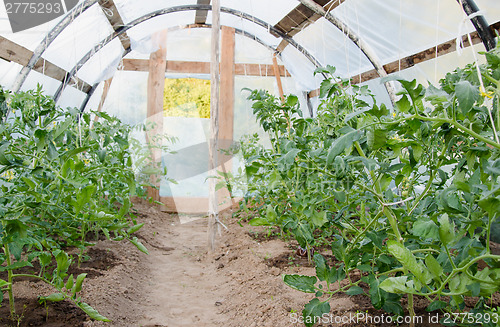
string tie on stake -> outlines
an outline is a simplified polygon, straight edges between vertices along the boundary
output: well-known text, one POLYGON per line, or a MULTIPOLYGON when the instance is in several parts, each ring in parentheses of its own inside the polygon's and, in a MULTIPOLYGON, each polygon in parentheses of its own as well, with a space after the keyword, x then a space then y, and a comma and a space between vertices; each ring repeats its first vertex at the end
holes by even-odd
MULTIPOLYGON (((228 227, 223 223, 219 220, 218 214, 214 211, 209 211, 209 216, 211 215, 215 217, 215 220, 216 224, 219 224, 227 230, 228 230, 228 227)), ((220 230, 219 231, 220 233, 220 230)))
POLYGON ((461 56, 463 51, 461 50, 464 48, 463 39, 463 29, 468 21, 471 20, 476 17, 484 15, 484 11, 478 11, 474 13, 463 18, 458 27, 458 32, 456 40, 456 50, 460 57, 461 56))

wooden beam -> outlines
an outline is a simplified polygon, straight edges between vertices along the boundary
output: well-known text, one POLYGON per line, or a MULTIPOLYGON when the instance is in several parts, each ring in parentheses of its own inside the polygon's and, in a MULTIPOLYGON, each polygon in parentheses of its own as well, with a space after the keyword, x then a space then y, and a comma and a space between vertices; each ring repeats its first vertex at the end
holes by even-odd
POLYGON ((281 78, 277 61, 276 54, 274 54, 273 57, 273 68, 277 83, 279 94, 282 102, 284 102, 285 101, 283 89, 282 85, 281 78))
MULTIPOLYGON (((124 23, 116 6, 113 0, 98 0, 98 2, 107 19, 115 32, 124 26, 124 23)), ((127 49, 131 47, 130 39, 126 32, 119 36, 120 41, 124 49, 127 49)))
MULTIPOLYGON (((299 32, 304 28, 318 20, 321 16, 313 11, 302 4, 299 4, 274 26, 276 28, 291 37, 292 37, 299 32)), ((325 0, 315 0, 315 2, 323 7, 328 11, 333 9, 337 7, 346 0, 339 0, 335 1, 325 0)), ((285 48, 288 43, 286 41, 282 41, 282 44, 277 48, 283 48, 279 51, 281 51, 285 48)))
MULTIPOLYGON (((166 205, 164 209, 168 212, 177 213, 201 213, 206 214, 208 210, 208 197, 164 197, 162 196, 159 201, 166 205)), ((233 200, 235 204, 229 203, 224 203, 219 207, 220 211, 239 208, 237 204, 243 199, 241 198, 237 198, 233 200)))
MULTIPOLYGON (((220 103, 218 144, 220 149, 228 150, 232 146, 234 130, 234 88, 235 66, 235 29, 231 27, 222 26, 221 33, 221 51, 220 74, 220 103)), ((218 162, 220 163, 218 169, 225 173, 232 172, 233 160, 232 162, 231 157, 219 152, 218 162)), ((225 203, 232 203, 231 195, 227 188, 222 188, 217 193, 218 204, 225 203)))
MULTIPOLYGON (((430 60, 435 59, 437 53, 437 57, 439 57, 456 51, 456 39, 453 39, 440 44, 436 47, 432 47, 417 53, 389 63, 383 66, 386 71, 389 74, 410 68, 420 63, 430 60)), ((373 69, 351 77, 351 84, 359 84, 379 77, 376 71, 373 69)), ((473 44, 477 44, 482 42, 477 32, 472 32, 470 35, 473 44)), ((500 21, 489 26, 494 33, 500 33, 500 21)), ((464 47, 469 47, 470 45, 466 34, 462 38, 464 47)), ((310 98, 314 97, 319 95, 319 90, 314 90, 308 93, 310 98)))
MULTIPOLYGON (((167 61, 166 73, 183 73, 210 74, 210 63, 208 62, 173 61, 167 61)), ((235 75, 252 76, 274 76, 274 70, 273 65, 267 64, 246 64, 241 63, 235 64, 234 69, 235 75)), ((148 60, 140 59, 123 59, 123 71, 148 71, 149 64, 148 60)), ((290 77, 290 74, 283 65, 279 65, 278 68, 281 77, 290 77)))
POLYGON ((221 48, 220 79, 220 106, 219 139, 233 141, 234 99, 234 87, 235 65, 235 32, 234 28, 222 26, 221 48))
MULTIPOLYGON (((100 101, 98 107, 98 112, 102 112, 102 110, 103 106, 108 94, 113 78, 113 76, 105 81, 103 88, 103 90, 100 101)), ((98 116, 96 115, 94 119, 94 123, 95 122, 98 120, 98 116)))
MULTIPOLYGON (((160 31, 155 34, 154 37, 158 38, 159 49, 150 55, 149 66, 148 86, 147 109, 147 121, 153 123, 154 128, 147 133, 147 142, 153 144, 157 135, 163 134, 163 102, 165 79, 166 53, 166 43, 167 31, 160 31)), ((151 184, 155 185, 159 189, 151 188, 153 187, 148 188, 148 196, 152 198, 156 201, 160 201, 159 188, 160 184, 157 175, 152 175, 150 179, 151 184)), ((161 149, 153 148, 151 154, 153 163, 157 164, 161 164, 161 149)))
MULTIPOLYGON (((33 52, 26 48, 5 38, 0 36, 0 58, 7 61, 16 63, 22 66, 26 66, 29 62, 31 57, 33 56, 33 52)), ((38 72, 52 78, 62 82, 66 77, 68 73, 65 70, 42 58, 34 65, 33 69, 38 72)), ((92 87, 87 83, 75 77, 70 84, 72 86, 80 90, 85 93, 88 93, 92 87)))
MULTIPOLYGON (((195 24, 205 24, 206 22, 207 16, 208 14, 208 10, 196 10, 195 17, 195 24)), ((208 5, 210 4, 210 0, 197 0, 197 5, 208 5)))

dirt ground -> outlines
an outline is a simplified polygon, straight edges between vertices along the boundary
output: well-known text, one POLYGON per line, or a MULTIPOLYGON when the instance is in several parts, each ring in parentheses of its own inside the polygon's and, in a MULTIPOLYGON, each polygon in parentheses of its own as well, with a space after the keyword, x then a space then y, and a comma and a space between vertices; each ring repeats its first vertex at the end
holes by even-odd
MULTIPOLYGON (((99 241, 88 253, 90 258, 76 273, 84 272, 88 274, 81 293, 82 299, 113 321, 109 323, 92 321, 71 303, 65 301, 44 306, 37 303, 37 296, 51 294, 52 290, 41 282, 26 280, 16 281, 15 286, 17 312, 23 314, 19 326, 126 327, 227 326, 242 327, 271 326, 276 327, 303 326, 294 319, 314 296, 291 289, 282 282, 282 273, 293 273, 314 275, 314 268, 307 265, 307 260, 296 255, 294 243, 266 237, 263 229, 238 224, 229 211, 223 215, 222 220, 228 228, 217 241, 217 251, 207 252, 207 218, 202 216, 173 215, 163 212, 160 208, 137 204, 138 220, 146 224, 136 235, 149 250, 149 256, 139 252, 132 244, 124 242, 99 241)), ((340 293, 330 301, 332 317, 355 315, 360 312, 369 312, 375 315, 382 315, 372 309, 368 299, 361 295, 350 297, 340 293)), ((0 311, 0 326, 17 326, 8 320, 8 302, 5 298, 0 311)), ((343 324, 327 323, 322 326, 357 326, 382 325, 373 323, 352 323, 345 319, 343 324)), ((424 304, 420 309, 423 315, 424 304)), ((431 325, 424 323, 418 325, 425 326, 431 325)))

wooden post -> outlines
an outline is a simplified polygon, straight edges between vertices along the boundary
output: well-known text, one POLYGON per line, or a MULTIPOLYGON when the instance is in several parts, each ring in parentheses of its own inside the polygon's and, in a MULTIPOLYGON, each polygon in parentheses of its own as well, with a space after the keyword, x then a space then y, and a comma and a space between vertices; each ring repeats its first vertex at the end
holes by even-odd
POLYGON ((276 54, 273 54, 273 68, 274 72, 277 82, 278 89, 280 97, 283 103, 285 101, 283 89, 281 79, 279 68, 276 56, 276 54))
MULTIPOLYGON (((231 27, 223 26, 221 30, 221 37, 220 92, 219 138, 219 148, 227 150, 232 144, 234 131, 234 93, 235 59, 235 29, 231 27)), ((233 205, 228 188, 222 188, 217 193, 218 204, 222 206, 222 210, 233 205)), ((222 153, 219 153, 219 167, 225 173, 232 172, 232 161, 230 157, 222 153)))
MULTIPOLYGON (((216 175, 217 157, 219 125, 220 83, 219 64, 220 60, 219 56, 220 20, 220 0, 213 0, 212 5, 212 23, 211 46, 211 122, 209 146, 209 175, 213 176, 216 175)), ((213 251, 215 248, 215 241, 216 235, 219 229, 218 214, 218 205, 217 194, 215 190, 216 180, 210 177, 209 182, 209 210, 208 233, 209 249, 213 251)))
MULTIPOLYGON (((101 112, 105 101, 107 97, 109 91, 113 78, 112 76, 111 78, 107 79, 104 84, 103 90, 100 101, 98 107, 98 112, 101 112)), ((94 124, 98 119, 99 117, 96 115, 94 119, 94 124)))
MULTIPOLYGON (((148 87, 147 110, 147 123, 153 123, 154 128, 149 131, 146 136, 147 142, 150 144, 154 144, 155 140, 155 136, 163 134, 163 103, 166 63, 166 43, 167 31, 161 31, 154 34, 152 37, 157 39, 160 48, 155 52, 150 54, 149 66, 148 87)), ((150 197, 156 201, 160 201, 159 188, 160 184, 156 175, 151 175, 150 182, 159 189, 156 189, 152 187, 148 188, 148 197, 150 197)), ((151 152, 152 161, 157 164, 161 164, 161 149, 157 149, 153 148, 151 152)))

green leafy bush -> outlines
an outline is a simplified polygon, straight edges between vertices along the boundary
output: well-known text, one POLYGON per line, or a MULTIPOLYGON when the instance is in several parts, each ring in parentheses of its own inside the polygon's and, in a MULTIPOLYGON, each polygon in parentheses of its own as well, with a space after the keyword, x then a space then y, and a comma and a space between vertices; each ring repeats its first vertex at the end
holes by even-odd
MULTIPOLYGON (((480 84, 475 65, 471 65, 447 74, 439 87, 418 85, 415 81, 397 80, 401 86, 400 98, 394 110, 378 103, 366 86, 351 86, 348 80, 334 78, 335 70, 332 66, 317 71, 331 76, 322 82, 320 92, 323 99, 316 118, 302 118, 295 95, 288 96, 284 103, 263 91, 252 91, 253 109, 262 128, 269 134, 272 145, 270 149, 244 142, 240 144, 245 159, 246 175, 249 182, 245 205, 251 203, 261 214, 250 221, 251 225, 278 226, 295 237, 302 248, 309 248, 330 243, 334 257, 341 263, 329 268, 321 254, 314 255, 317 276, 284 275, 284 283, 303 292, 316 293, 316 297, 304 308, 303 317, 308 327, 314 325, 314 318, 330 311, 328 301, 335 293, 343 292, 349 295, 364 294, 370 298, 374 307, 396 315, 403 315, 402 296, 407 295, 409 313, 413 316, 413 296, 417 295, 427 299, 430 304, 427 309, 461 313, 465 308, 464 296, 479 298, 472 312, 489 312, 488 300, 500 287, 500 256, 491 253, 492 227, 500 211, 500 166, 498 132, 500 128, 500 48, 486 54, 487 64, 480 67, 484 88, 480 84), (362 272, 362 279, 352 280, 350 274, 356 269, 362 272), (330 286, 345 279, 342 285, 330 286), (367 285, 369 292, 359 286, 367 285)), ((487 325, 493 321, 475 321, 487 325)))
MULTIPOLYGON (((141 251, 147 253, 146 249, 133 234, 142 227, 130 211, 131 206, 130 197, 137 194, 136 179, 130 146, 138 147, 137 143, 130 144, 129 137, 132 127, 105 113, 94 113, 100 118, 92 125, 89 112, 82 114, 76 109, 63 110, 55 105, 51 97, 44 96, 40 87, 36 90, 12 94, 8 91, 0 88, 0 186, 1 190, 0 205, 0 245, 3 251, 0 255, 0 271, 8 271, 8 280, 0 280, 0 288, 8 292, 12 318, 15 318, 13 282, 16 278, 28 276, 42 280, 55 288, 56 293, 40 298, 40 301, 58 301, 69 299, 95 320, 108 320, 80 299, 78 295, 86 274, 74 276, 67 272, 74 259, 67 252, 70 247, 79 248, 78 265, 85 249, 93 244, 91 234, 103 233, 110 240, 129 240, 141 251), (31 273, 15 273, 18 269, 28 266, 31 273), (6 118, 7 110, 11 110, 10 116, 6 118)), ((148 160, 142 160, 141 169, 149 165, 148 160)))

